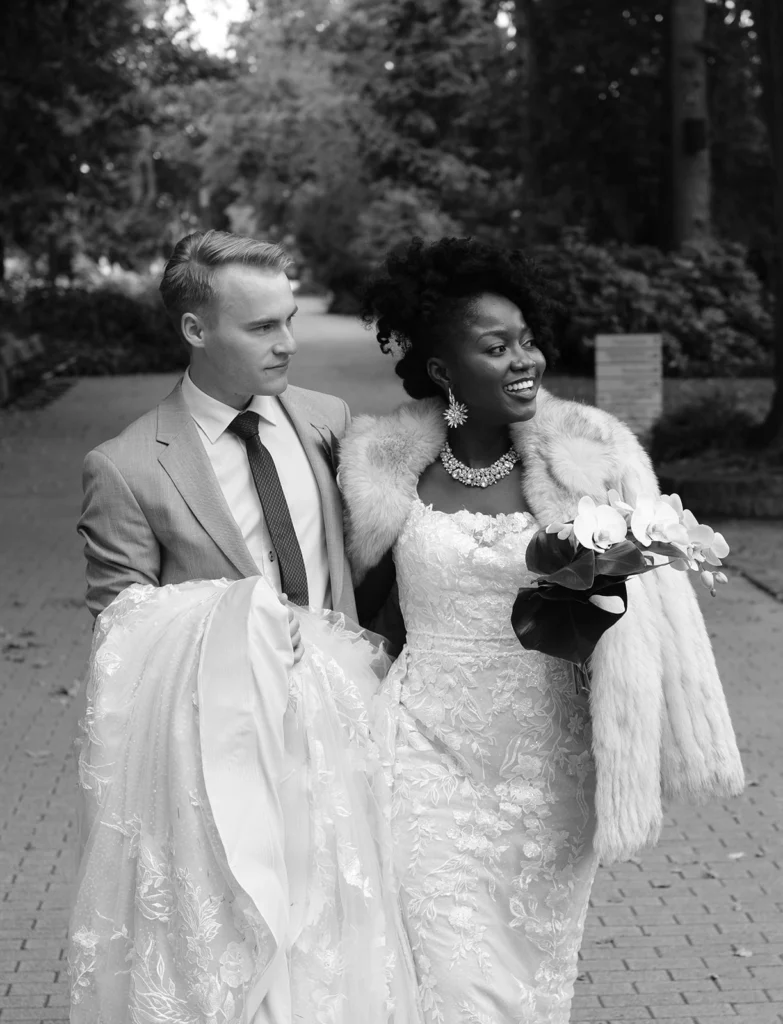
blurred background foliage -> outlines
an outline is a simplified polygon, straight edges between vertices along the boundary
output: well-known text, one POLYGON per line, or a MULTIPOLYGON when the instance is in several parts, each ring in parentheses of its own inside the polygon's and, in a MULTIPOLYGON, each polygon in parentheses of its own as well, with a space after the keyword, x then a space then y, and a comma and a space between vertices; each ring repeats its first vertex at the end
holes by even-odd
POLYGON ((256 0, 232 28, 229 49, 218 57, 199 48, 188 6, 180 0, 5 0, 0 11, 2 127, 0 173, 0 254, 6 257, 0 312, 6 330, 39 332, 50 348, 50 361, 76 374, 162 370, 182 365, 183 353, 164 322, 154 295, 154 278, 177 237, 200 226, 229 229, 285 242, 295 255, 300 288, 328 293, 333 311, 353 313, 362 276, 393 244, 407 237, 464 233, 530 249, 547 271, 557 297, 561 372, 591 373, 593 336, 600 332, 663 332, 666 372, 676 376, 769 374, 773 369, 776 177, 764 115, 763 63, 756 14, 767 0, 568 0, 256 0), (686 238, 675 224, 679 172, 672 171, 673 23, 686 12, 705 19, 698 46, 706 86, 708 162, 694 188, 708 191, 709 222, 686 238))

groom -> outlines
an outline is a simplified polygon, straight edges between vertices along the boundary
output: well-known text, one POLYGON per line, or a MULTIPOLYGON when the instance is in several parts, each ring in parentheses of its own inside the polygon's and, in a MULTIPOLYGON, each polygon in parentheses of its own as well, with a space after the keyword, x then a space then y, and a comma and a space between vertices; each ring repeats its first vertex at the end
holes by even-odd
MULTIPOLYGON (((331 608, 356 618, 352 586, 343 546, 342 506, 333 473, 332 443, 342 436, 351 418, 347 405, 339 398, 288 386, 288 369, 296 348, 292 327, 297 306, 285 271, 291 261, 279 246, 227 233, 209 230, 182 238, 167 263, 160 288, 166 310, 190 354, 190 366, 171 394, 156 408, 86 455, 83 512, 78 529, 85 542, 89 607, 95 616, 127 586, 136 583, 160 586, 193 580, 263 576, 294 605, 331 608)), ((296 618, 292 613, 292 636, 297 647, 296 618)))

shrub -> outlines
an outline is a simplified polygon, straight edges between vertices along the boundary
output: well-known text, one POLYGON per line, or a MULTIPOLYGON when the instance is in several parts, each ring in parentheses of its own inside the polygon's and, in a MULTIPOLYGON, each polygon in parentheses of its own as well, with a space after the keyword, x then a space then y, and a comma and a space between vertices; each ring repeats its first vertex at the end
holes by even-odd
POLYGON ((663 415, 653 429, 650 442, 650 454, 656 465, 696 456, 738 454, 745 452, 750 446, 750 432, 758 421, 740 402, 736 394, 725 390, 714 390, 712 394, 704 395, 663 415))
POLYGON ((83 287, 63 288, 35 285, 15 305, 14 323, 18 331, 42 336, 46 352, 36 370, 39 375, 50 371, 70 375, 111 375, 115 374, 176 371, 187 365, 187 353, 170 325, 157 293, 151 286, 137 291, 107 285, 92 289, 83 287))
POLYGON ((600 333, 662 333, 665 373, 675 376, 757 375, 770 370, 772 323, 769 297, 748 264, 745 249, 738 244, 716 243, 684 253, 666 253, 651 247, 635 247, 618 243, 600 245, 589 243, 577 232, 568 234, 559 245, 538 246, 531 251, 550 279, 559 305, 556 335, 559 343, 561 368, 579 372, 593 371, 593 338, 600 333))

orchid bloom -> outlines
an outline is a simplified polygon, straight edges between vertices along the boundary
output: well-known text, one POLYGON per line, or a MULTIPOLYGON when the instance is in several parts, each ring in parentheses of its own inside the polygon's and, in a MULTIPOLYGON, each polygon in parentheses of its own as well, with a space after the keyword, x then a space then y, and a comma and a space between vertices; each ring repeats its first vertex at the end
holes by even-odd
POLYGON ((579 502, 577 515, 573 524, 573 531, 577 540, 582 546, 598 551, 605 551, 614 544, 625 540, 627 533, 627 523, 622 514, 610 505, 598 505, 591 496, 584 496, 579 502))
POLYGON ((546 527, 546 533, 550 535, 553 534, 557 534, 559 540, 566 540, 572 537, 573 531, 573 523, 553 523, 546 527))
POLYGON ((728 544, 722 534, 714 532, 712 540, 708 547, 702 549, 705 561, 711 565, 716 566, 722 565, 722 560, 728 556, 730 549, 728 544))
POLYGON ((668 495, 663 494, 660 496, 660 500, 671 506, 677 514, 679 519, 681 522, 685 511, 680 496, 675 493, 674 494, 668 495))
POLYGON ((679 545, 687 545, 689 540, 687 531, 681 522, 678 512, 668 501, 650 496, 644 496, 639 499, 631 517, 631 530, 635 538, 645 547, 654 542, 673 543, 679 545))
MULTIPOLYGON (((693 514, 688 510, 684 510, 682 521, 688 536, 687 555, 689 561, 699 563, 705 562, 716 567, 722 565, 722 559, 728 556, 730 549, 724 537, 705 524, 700 524, 693 514)), ((698 568, 692 564, 690 568, 698 568)))
POLYGON ((728 577, 722 572, 712 572, 708 570, 703 570, 700 574, 701 581, 706 588, 709 589, 712 596, 716 596, 716 589, 715 584, 728 584, 728 577))
MULTIPOLYGON (((699 522, 690 510, 684 508, 679 495, 642 495, 634 507, 624 501, 618 490, 610 489, 607 494, 607 503, 598 503, 589 495, 581 497, 573 523, 554 522, 545 528, 548 535, 556 534, 561 541, 570 540, 573 545, 603 553, 613 546, 633 537, 641 549, 647 567, 652 568, 668 565, 676 570, 697 572, 703 585, 715 596, 717 585, 729 583, 726 574, 717 570, 729 553, 729 546, 722 534, 699 522)), ((590 602, 605 611, 620 615, 625 608, 621 599, 597 594, 589 597, 590 602)))
POLYGON ((608 491, 608 497, 609 505, 621 513, 628 522, 634 511, 634 508, 623 500, 619 492, 613 488, 608 491))

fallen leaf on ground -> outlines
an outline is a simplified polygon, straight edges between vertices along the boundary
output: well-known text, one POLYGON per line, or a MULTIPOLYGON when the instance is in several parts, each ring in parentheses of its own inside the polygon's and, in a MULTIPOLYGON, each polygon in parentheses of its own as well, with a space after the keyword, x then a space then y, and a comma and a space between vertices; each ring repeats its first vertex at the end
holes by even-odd
POLYGON ((52 697, 60 697, 71 698, 77 695, 79 691, 80 685, 79 681, 75 681, 70 687, 60 686, 53 690, 51 694, 52 697))
POLYGON ((3 651, 16 650, 26 650, 38 646, 34 641, 20 637, 12 637, 3 640, 3 651))

